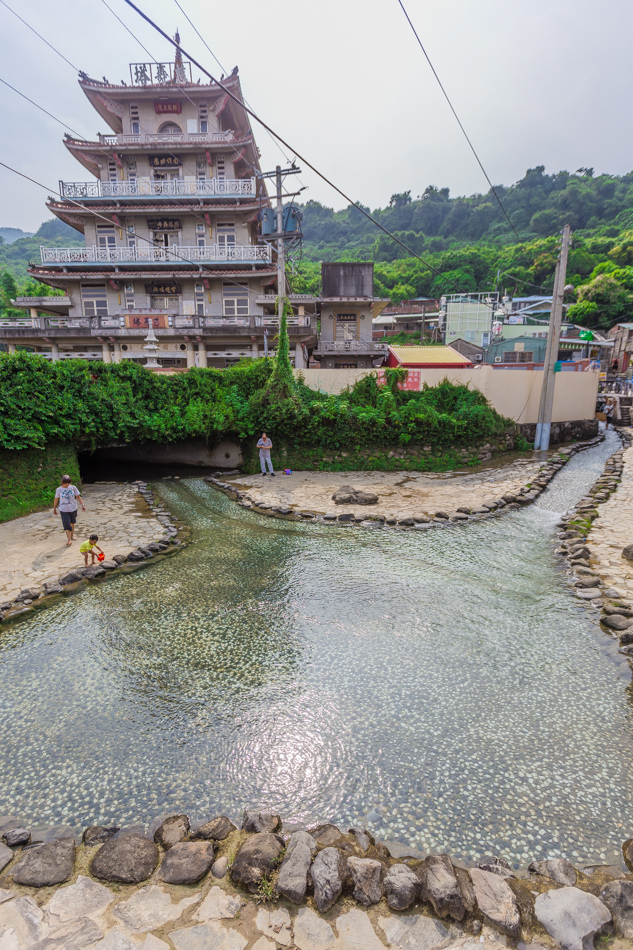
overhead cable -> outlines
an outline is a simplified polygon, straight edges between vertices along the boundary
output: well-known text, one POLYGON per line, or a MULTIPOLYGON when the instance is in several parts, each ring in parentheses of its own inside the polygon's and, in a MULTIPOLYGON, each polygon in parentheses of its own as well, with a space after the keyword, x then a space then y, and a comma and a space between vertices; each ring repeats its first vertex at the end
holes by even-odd
POLYGON ((498 204, 505 218, 519 240, 520 236, 509 216, 466 130, 456 111, 456 110, 426 50, 414 25, 404 5, 403 0, 397 0, 409 24, 435 78, 459 126, 476 160, 479 165, 498 204))

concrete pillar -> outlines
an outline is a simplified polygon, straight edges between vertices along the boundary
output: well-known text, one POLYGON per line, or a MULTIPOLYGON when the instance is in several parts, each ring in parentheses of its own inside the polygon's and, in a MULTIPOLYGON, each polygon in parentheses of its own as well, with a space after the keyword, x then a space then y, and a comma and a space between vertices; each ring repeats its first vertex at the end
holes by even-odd
POLYGON ((297 342, 295 346, 295 364, 294 362, 295 369, 302 369, 306 367, 303 350, 301 343, 297 342))
POLYGON ((11 353, 15 353, 17 349, 16 344, 14 343, 9 342, 8 345, 8 352, 11 353))
POLYGON ((252 342, 252 355, 253 359, 257 359, 259 356, 259 346, 257 341, 253 341, 255 342, 252 342))
POLYGON ((196 366, 195 357, 195 352, 194 345, 193 341, 189 340, 187 342, 187 369, 192 368, 196 366))
POLYGON ((102 358, 104 363, 112 363, 112 355, 109 342, 103 340, 102 345, 102 358))
POLYGON ((208 368, 208 363, 206 346, 206 342, 198 342, 198 366, 202 368, 208 368))
POLYGON ((59 352, 59 345, 55 342, 51 342, 51 355, 52 361, 59 361, 60 357, 59 352))
POLYGON ((120 363, 122 360, 121 345, 119 340, 114 340, 113 345, 113 349, 112 362, 116 363, 120 363))
POLYGON ((38 310, 32 306, 30 309, 30 313, 33 323, 34 327, 39 325, 39 317, 38 310))

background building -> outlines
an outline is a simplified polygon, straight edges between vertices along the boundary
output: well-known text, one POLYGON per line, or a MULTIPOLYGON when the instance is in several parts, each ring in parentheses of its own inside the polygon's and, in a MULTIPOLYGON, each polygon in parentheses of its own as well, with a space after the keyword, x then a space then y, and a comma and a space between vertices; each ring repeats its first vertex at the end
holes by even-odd
POLYGON ((374 341, 372 335, 373 320, 387 304, 388 300, 375 298, 373 292, 373 263, 323 263, 321 270, 321 327, 318 345, 313 355, 322 368, 369 368, 382 365, 387 349, 386 344, 374 341))
MULTIPOLYGON (((66 136, 65 145, 92 178, 84 181, 60 182, 60 198, 48 199, 49 210, 85 235, 85 247, 41 247, 41 263, 28 270, 35 278, 64 292, 64 298, 20 298, 15 303, 29 312, 24 321, 4 322, 0 337, 10 348, 26 344, 57 359, 79 356, 117 362, 125 358, 145 361, 144 340, 151 321, 159 342, 158 361, 161 367, 222 366, 275 349, 277 278, 271 246, 259 240, 259 213, 270 206, 259 168, 259 156, 243 101, 237 69, 224 82, 237 102, 215 83, 193 83, 190 66, 177 51, 174 63, 130 65, 130 84, 113 85, 81 75, 80 87, 111 131, 91 142, 66 136)), ((307 365, 310 349, 316 344, 316 303, 311 295, 292 298, 293 314, 289 319, 291 357, 298 368, 307 365)))

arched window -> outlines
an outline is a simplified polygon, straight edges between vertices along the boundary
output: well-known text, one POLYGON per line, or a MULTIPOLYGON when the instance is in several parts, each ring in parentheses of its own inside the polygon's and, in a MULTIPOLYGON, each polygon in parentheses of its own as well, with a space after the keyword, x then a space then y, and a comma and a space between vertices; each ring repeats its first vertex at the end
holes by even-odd
POLYGON ((175 123, 170 121, 170 122, 163 123, 159 129, 159 134, 182 134, 181 128, 175 123))

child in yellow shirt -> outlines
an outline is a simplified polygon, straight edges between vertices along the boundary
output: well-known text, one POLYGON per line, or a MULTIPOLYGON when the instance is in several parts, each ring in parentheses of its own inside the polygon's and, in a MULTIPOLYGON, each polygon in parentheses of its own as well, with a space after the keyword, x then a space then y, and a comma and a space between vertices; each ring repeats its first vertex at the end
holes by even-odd
POLYGON ((103 553, 101 549, 97 544, 98 538, 98 534, 91 534, 88 541, 84 541, 80 546, 80 551, 84 556, 85 565, 88 566, 88 558, 90 554, 92 558, 92 564, 95 564, 95 557, 94 548, 101 553, 103 553))

